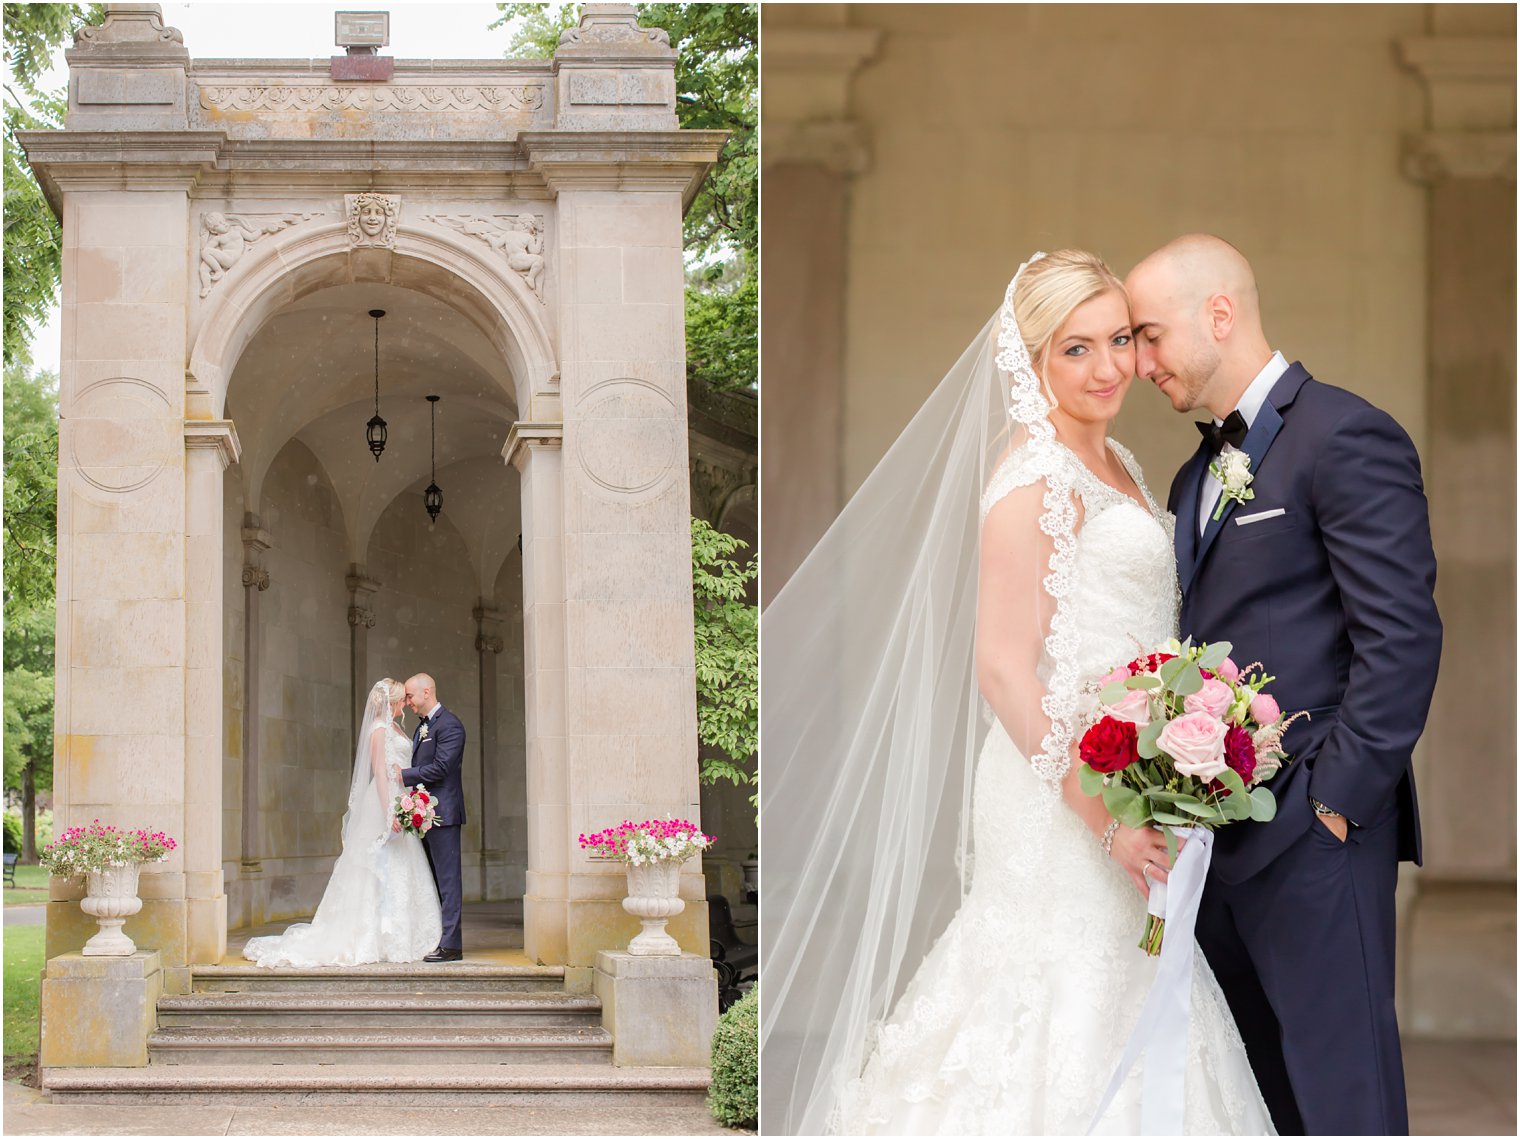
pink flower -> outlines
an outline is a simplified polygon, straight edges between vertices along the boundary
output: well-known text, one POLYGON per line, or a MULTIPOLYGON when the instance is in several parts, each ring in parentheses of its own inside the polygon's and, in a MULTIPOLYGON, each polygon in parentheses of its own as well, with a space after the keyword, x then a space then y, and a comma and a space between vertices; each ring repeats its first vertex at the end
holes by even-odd
POLYGON ((400 806, 403 811, 411 811, 414 805, 411 795, 404 795, 401 799, 400 806))
POLYGON ((1207 679, 1200 690, 1184 698, 1183 705, 1187 713, 1205 713, 1217 719, 1222 718, 1234 700, 1234 694, 1229 685, 1219 679, 1207 679))
POLYGON ((1232 684, 1239 680, 1240 670, 1233 660, 1227 657, 1215 670, 1216 675, 1222 680, 1232 684))
POLYGON ((1227 728, 1216 716, 1206 712, 1188 712, 1170 722, 1162 729, 1157 741, 1157 746, 1172 759, 1176 769, 1180 774, 1192 776, 1205 781, 1215 779, 1227 766, 1224 757, 1224 744, 1227 728))
POLYGON ((1137 728, 1147 726, 1151 721, 1149 698, 1148 693, 1142 690, 1131 690, 1118 702, 1107 706, 1107 713, 1114 719, 1134 724, 1137 728))
POLYGON ((1264 726, 1274 724, 1281 716, 1280 708, 1273 697, 1263 691, 1257 694, 1252 700, 1250 706, 1250 712, 1253 718, 1260 724, 1264 726))
POLYGON ((1111 672, 1102 677, 1099 682, 1100 688, 1105 687, 1109 684, 1126 680, 1132 675, 1128 666, 1121 666, 1116 668, 1111 672))

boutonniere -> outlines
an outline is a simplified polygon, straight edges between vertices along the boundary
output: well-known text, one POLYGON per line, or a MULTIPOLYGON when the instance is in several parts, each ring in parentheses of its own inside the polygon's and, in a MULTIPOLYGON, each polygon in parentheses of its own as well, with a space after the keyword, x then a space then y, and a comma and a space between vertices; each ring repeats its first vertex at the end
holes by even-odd
POLYGON ((1222 489, 1220 499, 1212 517, 1214 521, 1219 521, 1228 502, 1243 503, 1255 497, 1250 487, 1253 477, 1250 471, 1250 457, 1245 451, 1231 450, 1220 454, 1210 466, 1209 471, 1221 483, 1222 489))
POLYGON ((419 741, 425 741, 429 735, 428 724, 424 721, 419 728, 419 741))

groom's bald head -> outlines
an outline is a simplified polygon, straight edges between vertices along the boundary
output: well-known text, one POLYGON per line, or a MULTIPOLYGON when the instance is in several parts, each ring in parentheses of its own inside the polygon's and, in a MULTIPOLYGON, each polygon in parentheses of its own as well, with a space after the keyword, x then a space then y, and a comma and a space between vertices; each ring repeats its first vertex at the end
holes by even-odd
POLYGON ((437 699, 436 687, 433 677, 424 673, 417 673, 405 682, 406 701, 409 707, 421 714, 426 714, 437 699))
POLYGON ((1231 243, 1210 234, 1187 234, 1168 243, 1137 264, 1126 279, 1136 340, 1137 373, 1152 380, 1180 412, 1204 406, 1221 417, 1233 409, 1238 397, 1271 355, 1261 326, 1260 301, 1255 275, 1248 260, 1231 243))

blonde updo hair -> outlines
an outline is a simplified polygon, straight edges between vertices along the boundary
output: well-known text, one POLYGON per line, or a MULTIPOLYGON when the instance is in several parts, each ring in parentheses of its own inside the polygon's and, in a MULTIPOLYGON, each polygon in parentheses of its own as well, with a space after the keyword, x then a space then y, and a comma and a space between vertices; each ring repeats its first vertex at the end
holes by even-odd
POLYGON ((369 701, 368 710, 378 718, 389 719, 391 706, 395 700, 404 696, 404 686, 400 681, 390 678, 381 678, 372 688, 369 701))
POLYGON ((1047 354, 1055 333, 1078 306, 1113 289, 1128 299, 1123 284, 1100 256, 1082 250, 1065 249, 1053 252, 1025 268, 1014 293, 1013 308, 1023 340, 1038 373, 1043 377, 1047 354))

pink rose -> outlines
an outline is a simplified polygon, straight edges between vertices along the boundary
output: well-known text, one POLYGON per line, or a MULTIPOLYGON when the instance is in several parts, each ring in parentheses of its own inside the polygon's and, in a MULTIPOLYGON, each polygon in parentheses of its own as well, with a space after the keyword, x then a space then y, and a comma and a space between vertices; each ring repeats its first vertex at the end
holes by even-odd
POLYGON ((1281 717, 1281 712, 1276 700, 1267 693, 1263 692, 1257 694, 1252 700, 1250 706, 1250 712, 1253 718, 1261 725, 1265 726, 1273 724, 1281 717))
POLYGON ((1189 713, 1205 713, 1217 719, 1222 717, 1229 708, 1234 699, 1234 694, 1229 685, 1219 679, 1207 679, 1200 690, 1185 697, 1183 703, 1184 709, 1189 713))
POLYGON ((1158 747, 1170 757, 1179 773, 1207 781, 1215 778, 1227 767, 1224 756, 1224 742, 1228 728, 1215 715, 1201 711, 1188 713, 1169 722, 1162 730, 1157 741, 1158 747))
POLYGON ((1148 693, 1142 690, 1131 690, 1119 701, 1107 707, 1107 713, 1115 719, 1134 724, 1137 728, 1147 726, 1151 721, 1148 693))
POLYGON ((1127 666, 1120 666, 1100 679, 1099 684, 1100 689, 1112 683, 1125 681, 1131 676, 1131 672, 1127 666))
POLYGON ((414 804, 411 795, 406 795, 401 798, 400 806, 403 811, 412 811, 414 804))
POLYGON ((1239 680, 1240 670, 1233 660, 1227 657, 1214 671, 1219 678, 1232 684, 1239 680))

